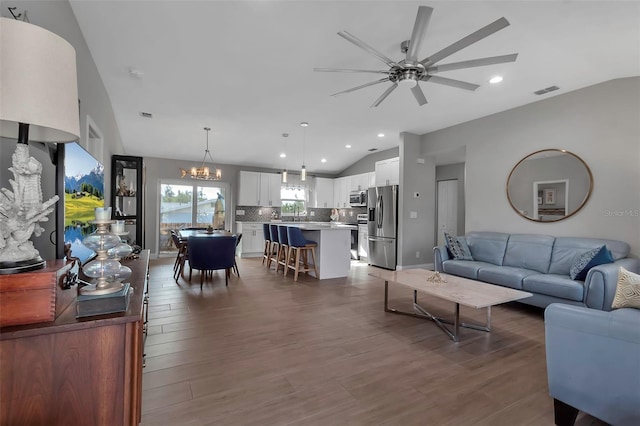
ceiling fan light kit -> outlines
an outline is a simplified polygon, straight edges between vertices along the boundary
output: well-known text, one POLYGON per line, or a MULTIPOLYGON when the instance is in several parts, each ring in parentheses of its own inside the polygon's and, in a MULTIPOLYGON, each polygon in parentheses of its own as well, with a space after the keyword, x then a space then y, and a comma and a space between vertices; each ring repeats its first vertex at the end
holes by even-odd
POLYGON ((420 106, 427 104, 427 100, 419 84, 420 81, 439 84, 472 91, 476 90, 480 85, 433 75, 442 72, 516 61, 517 54, 511 54, 470 60, 436 66, 438 62, 508 26, 509 22, 503 17, 489 24, 420 61, 418 59, 418 54, 432 14, 434 9, 426 6, 419 6, 410 40, 406 40, 401 43, 401 52, 406 55, 404 60, 395 62, 382 53, 346 31, 338 32, 338 35, 368 53, 374 56, 388 66, 389 70, 375 70, 320 68, 314 68, 315 72, 342 72, 387 74, 384 78, 339 92, 331 96, 335 96, 348 93, 377 84, 388 82, 392 83, 370 107, 377 107, 399 86, 409 88, 420 106))

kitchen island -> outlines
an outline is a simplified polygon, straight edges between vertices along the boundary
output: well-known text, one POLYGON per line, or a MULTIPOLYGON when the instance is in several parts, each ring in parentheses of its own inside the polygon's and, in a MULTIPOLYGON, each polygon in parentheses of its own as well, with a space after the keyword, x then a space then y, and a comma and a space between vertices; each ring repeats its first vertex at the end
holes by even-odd
POLYGON ((357 225, 350 225, 325 222, 289 222, 273 221, 271 222, 238 222, 238 233, 243 233, 241 252, 241 257, 261 257, 264 244, 264 238, 262 238, 262 227, 264 223, 299 227, 307 240, 311 240, 317 243, 316 254, 318 265, 319 279, 327 279, 347 276, 350 268, 351 251, 351 230, 357 230, 357 225))
POLYGON ((286 223, 287 226, 295 226, 301 229, 305 238, 317 243, 316 252, 316 260, 318 264, 318 273, 321 280, 334 278, 345 277, 348 275, 350 269, 351 251, 350 253, 351 241, 351 229, 357 229, 357 226, 349 225, 339 225, 328 223, 286 223))

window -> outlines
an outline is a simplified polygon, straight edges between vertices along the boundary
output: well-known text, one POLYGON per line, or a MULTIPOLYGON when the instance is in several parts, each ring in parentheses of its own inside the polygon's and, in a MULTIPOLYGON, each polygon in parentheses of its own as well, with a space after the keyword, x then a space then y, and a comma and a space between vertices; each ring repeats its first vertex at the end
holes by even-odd
POLYGON ((170 237, 170 230, 188 227, 206 227, 211 226, 216 229, 231 229, 226 220, 226 208, 225 195, 228 189, 226 184, 200 181, 182 183, 166 181, 160 184, 161 195, 160 199, 159 242, 160 252, 173 252, 177 249, 172 245, 170 237))
POLYGON ((281 217, 287 217, 306 216, 306 188, 298 186, 281 185, 281 217))

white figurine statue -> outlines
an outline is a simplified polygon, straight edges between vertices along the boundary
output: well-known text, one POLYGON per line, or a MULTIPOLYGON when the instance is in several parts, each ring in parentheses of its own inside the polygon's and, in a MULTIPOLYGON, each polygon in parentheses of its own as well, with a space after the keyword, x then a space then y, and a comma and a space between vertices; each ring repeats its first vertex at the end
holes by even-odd
POLYGON ((12 158, 12 166, 8 170, 13 173, 14 179, 9 180, 13 190, 1 188, 0 201, 0 262, 19 262, 33 260, 42 260, 30 239, 32 234, 39 236, 44 229, 38 223, 48 221, 47 216, 54 211, 53 205, 60 199, 57 195, 43 203, 42 198, 41 182, 42 164, 29 155, 29 147, 25 144, 18 143, 12 158))

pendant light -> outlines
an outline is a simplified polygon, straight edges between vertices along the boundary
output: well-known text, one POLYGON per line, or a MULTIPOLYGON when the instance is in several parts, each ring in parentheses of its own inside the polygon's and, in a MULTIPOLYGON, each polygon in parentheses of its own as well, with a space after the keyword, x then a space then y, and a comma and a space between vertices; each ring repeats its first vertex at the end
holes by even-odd
POLYGON ((215 173, 211 173, 211 168, 213 168, 213 159, 210 152, 209 147, 208 135, 211 128, 207 127, 203 127, 206 132, 206 147, 204 157, 202 163, 199 167, 193 167, 188 171, 181 169, 181 177, 189 176, 193 179, 202 180, 222 180, 222 174, 221 169, 214 169, 215 173), (207 166, 207 156, 210 159, 212 167, 207 166))
POLYGON ((306 129, 309 125, 309 123, 307 122, 301 122, 300 125, 303 129, 303 141, 302 154, 302 158, 301 177, 301 181, 306 181, 306 167, 304 163, 305 163, 305 155, 306 133, 306 129))
POLYGON ((283 152, 280 156, 284 159, 283 163, 282 182, 283 183, 287 183, 287 177, 286 160, 286 139, 289 135, 288 133, 284 133, 282 134, 284 142, 283 144, 284 148, 283 152))

